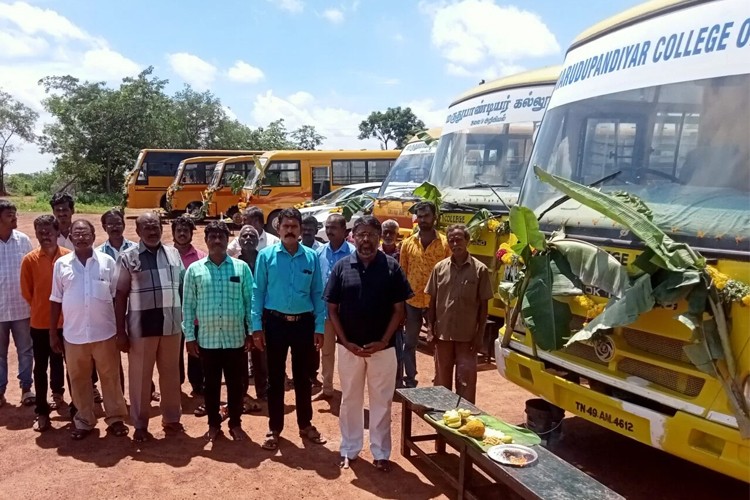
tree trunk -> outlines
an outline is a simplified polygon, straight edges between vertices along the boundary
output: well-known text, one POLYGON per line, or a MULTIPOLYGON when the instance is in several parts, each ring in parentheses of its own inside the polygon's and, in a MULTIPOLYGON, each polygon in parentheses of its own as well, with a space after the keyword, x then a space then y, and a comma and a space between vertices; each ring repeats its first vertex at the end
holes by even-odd
POLYGON ((107 158, 106 169, 106 184, 105 189, 107 194, 111 194, 111 162, 109 157, 107 158))
POLYGON ((4 179, 5 161, 4 155, 0 155, 0 196, 7 196, 9 193, 6 192, 4 179))

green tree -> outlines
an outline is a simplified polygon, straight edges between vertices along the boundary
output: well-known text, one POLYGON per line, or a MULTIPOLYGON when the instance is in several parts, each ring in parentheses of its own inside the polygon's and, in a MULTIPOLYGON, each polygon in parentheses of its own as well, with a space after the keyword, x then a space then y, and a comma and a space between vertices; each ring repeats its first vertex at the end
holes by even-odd
POLYGON ((197 92, 191 86, 186 84, 183 89, 175 94, 172 100, 174 143, 178 148, 214 148, 219 138, 219 131, 229 119, 221 104, 220 100, 211 91, 197 92))
POLYGON ((297 148, 304 150, 314 150, 323 143, 326 137, 318 133, 313 125, 304 125, 290 133, 291 137, 296 144, 297 148))
POLYGON ((171 145, 174 135, 170 119, 173 115, 171 100, 163 92, 166 81, 152 76, 153 68, 148 68, 135 77, 124 78, 118 90, 107 88, 103 82, 83 82, 71 76, 56 76, 43 78, 40 82, 48 96, 43 102, 46 109, 56 120, 45 126, 41 141, 42 151, 55 154, 55 171, 58 177, 77 181, 86 191, 111 193, 115 186, 120 187, 125 171, 130 168, 140 149, 147 147, 167 147, 171 145))
POLYGON ((38 115, 34 110, 13 98, 10 94, 0 90, 0 195, 6 195, 5 180, 5 167, 13 161, 11 157, 18 149, 17 141, 35 142, 34 128, 38 115))
POLYGON ((260 127, 257 130, 259 141, 259 149, 266 150, 279 150, 300 149, 290 139, 283 118, 271 122, 266 128, 260 127))
POLYGON ((359 126, 360 133, 358 138, 362 140, 370 138, 375 138, 380 141, 383 149, 388 149, 389 143, 393 142, 396 149, 403 148, 409 138, 417 131, 425 128, 424 122, 418 118, 409 107, 403 108, 397 107, 395 108, 389 108, 384 112, 375 111, 371 113, 367 119, 362 121, 359 126))

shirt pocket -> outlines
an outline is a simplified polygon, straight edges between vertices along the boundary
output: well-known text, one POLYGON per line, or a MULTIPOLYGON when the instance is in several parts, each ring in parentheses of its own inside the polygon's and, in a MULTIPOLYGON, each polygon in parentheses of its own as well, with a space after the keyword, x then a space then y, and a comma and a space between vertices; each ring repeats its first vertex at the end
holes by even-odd
POLYGON ((472 304, 476 302, 477 294, 477 290, 479 281, 476 276, 472 276, 467 278, 462 279, 460 286, 460 300, 462 304, 472 304))
POLYGON ((226 287, 227 293, 227 298, 232 301, 238 301, 242 300, 242 291, 243 289, 241 279, 239 276, 231 276, 226 287))
POLYGON ((110 285, 108 282, 100 280, 95 280, 92 284, 92 294, 94 298, 99 300, 112 302, 112 299, 110 285))
POLYGON ((295 292, 299 295, 309 295, 311 291, 311 287, 313 278, 313 269, 304 268, 297 271, 293 271, 295 274, 293 278, 293 288, 295 292))

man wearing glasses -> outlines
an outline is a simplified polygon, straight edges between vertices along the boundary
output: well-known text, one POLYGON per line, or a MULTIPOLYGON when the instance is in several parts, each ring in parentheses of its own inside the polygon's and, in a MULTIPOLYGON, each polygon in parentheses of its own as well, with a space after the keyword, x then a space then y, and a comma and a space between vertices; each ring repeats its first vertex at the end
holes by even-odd
POLYGON ((115 338, 116 330, 113 299, 116 291, 116 265, 114 259, 103 253, 94 251, 95 232, 93 224, 85 220, 76 220, 71 227, 70 238, 75 247, 74 252, 60 257, 54 264, 50 305, 50 321, 49 332, 51 349, 57 353, 62 353, 63 349, 58 332, 58 320, 63 313, 64 348, 73 401, 78 410, 74 418, 75 427, 71 434, 72 439, 79 440, 85 438, 95 427, 96 421, 91 373, 95 366, 101 381, 106 415, 107 432, 117 436, 125 436, 129 432, 123 421, 127 415, 127 407, 120 385, 120 358, 115 338))
POLYGON ((364 387, 368 387, 370 448, 377 469, 383 472, 390 471, 391 435, 391 405, 396 383, 397 359, 395 349, 395 333, 402 323, 405 313, 405 303, 413 294, 405 275, 398 262, 378 249, 381 235, 381 225, 375 217, 365 216, 355 221, 353 231, 357 251, 336 263, 331 272, 324 295, 327 304, 329 320, 338 340, 338 364, 342 395, 339 419, 341 432, 340 467, 348 469, 350 461, 355 460, 363 447, 364 421, 364 387))
POLYGON ((110 209, 101 216, 101 221, 102 227, 108 236, 108 239, 102 244, 96 248, 97 251, 104 252, 116 261, 120 253, 136 245, 135 242, 128 240, 124 237, 125 221, 123 213, 117 209, 110 209))

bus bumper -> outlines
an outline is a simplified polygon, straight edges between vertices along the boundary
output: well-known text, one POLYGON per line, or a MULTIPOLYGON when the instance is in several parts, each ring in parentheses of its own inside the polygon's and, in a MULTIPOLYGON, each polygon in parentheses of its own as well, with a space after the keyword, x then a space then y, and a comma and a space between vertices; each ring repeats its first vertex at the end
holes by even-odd
POLYGON ((719 424, 689 413, 678 411, 672 416, 665 414, 600 393, 546 371, 543 362, 509 348, 502 348, 499 339, 495 343, 496 367, 503 377, 569 412, 613 431, 710 469, 746 482, 750 482, 750 440, 743 440, 737 429, 719 424))

